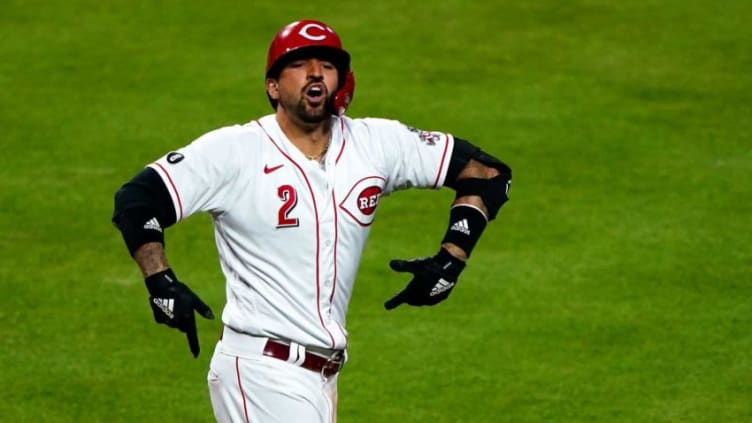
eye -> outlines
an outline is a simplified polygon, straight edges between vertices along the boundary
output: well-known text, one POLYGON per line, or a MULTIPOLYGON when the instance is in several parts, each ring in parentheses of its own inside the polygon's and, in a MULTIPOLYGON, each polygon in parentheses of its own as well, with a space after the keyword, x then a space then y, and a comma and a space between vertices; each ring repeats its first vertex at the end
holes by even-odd
POLYGON ((322 66, 323 68, 328 70, 332 70, 336 69, 336 68, 333 63, 329 62, 322 62, 322 66))

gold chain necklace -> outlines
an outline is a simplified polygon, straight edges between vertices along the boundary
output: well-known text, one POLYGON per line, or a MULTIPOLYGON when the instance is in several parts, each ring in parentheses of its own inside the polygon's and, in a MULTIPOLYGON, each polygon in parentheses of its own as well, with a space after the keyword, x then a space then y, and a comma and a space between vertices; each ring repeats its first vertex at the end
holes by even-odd
POLYGON ((329 140, 329 141, 326 145, 321 153, 317 155, 310 155, 304 154, 307 159, 312 160, 320 160, 327 152, 331 142, 331 140, 329 140))

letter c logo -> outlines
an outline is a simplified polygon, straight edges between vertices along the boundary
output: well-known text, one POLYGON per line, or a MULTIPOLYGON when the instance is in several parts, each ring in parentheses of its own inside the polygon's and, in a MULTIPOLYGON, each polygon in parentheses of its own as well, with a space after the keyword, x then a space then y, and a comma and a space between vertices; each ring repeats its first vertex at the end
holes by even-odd
POLYGON ((300 28, 299 34, 303 37, 313 41, 321 41, 327 38, 326 37, 325 33, 328 29, 316 23, 309 23, 300 28), (323 32, 319 35, 316 35, 309 32, 310 28, 315 28, 323 32))

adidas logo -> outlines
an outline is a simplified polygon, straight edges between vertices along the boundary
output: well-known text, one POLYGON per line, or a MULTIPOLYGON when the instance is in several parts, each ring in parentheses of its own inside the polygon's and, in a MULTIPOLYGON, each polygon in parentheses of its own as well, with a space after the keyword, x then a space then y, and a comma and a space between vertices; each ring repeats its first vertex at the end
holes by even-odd
POLYGON ((440 278, 438 282, 432 289, 429 295, 434 296, 442 293, 452 288, 455 284, 455 282, 449 282, 442 278, 440 278))
POLYGON ((161 232, 162 232, 162 229, 158 221, 155 217, 153 217, 144 224, 143 229, 148 230, 155 230, 161 232))
POLYGON ((154 298, 152 301, 155 305, 161 309, 163 313, 171 319, 175 318, 174 317, 173 308, 174 310, 174 299, 172 298, 167 299, 161 298, 154 298))
POLYGON ((453 231, 457 231, 461 232, 466 235, 470 235, 470 232, 467 220, 466 219, 462 219, 462 220, 455 222, 449 229, 453 231))

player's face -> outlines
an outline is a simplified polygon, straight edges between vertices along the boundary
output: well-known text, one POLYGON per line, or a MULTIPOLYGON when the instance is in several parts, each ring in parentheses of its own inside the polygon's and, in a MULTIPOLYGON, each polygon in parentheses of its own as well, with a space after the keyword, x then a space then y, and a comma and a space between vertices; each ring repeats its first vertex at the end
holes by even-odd
POLYGON ((306 123, 317 123, 328 119, 331 111, 327 105, 330 100, 330 96, 336 91, 338 80, 337 70, 333 63, 325 60, 314 58, 309 58, 292 61, 282 70, 279 76, 278 83, 279 107, 284 107, 286 112, 306 123))

